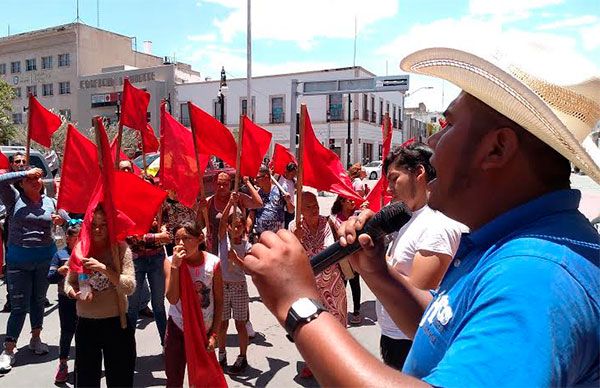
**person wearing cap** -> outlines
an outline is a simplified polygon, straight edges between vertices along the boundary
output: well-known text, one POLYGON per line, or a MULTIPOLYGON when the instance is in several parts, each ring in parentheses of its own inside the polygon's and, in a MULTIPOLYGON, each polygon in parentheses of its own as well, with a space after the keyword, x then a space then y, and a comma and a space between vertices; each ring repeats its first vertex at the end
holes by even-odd
POLYGON ((414 340, 402 373, 386 367, 355 341, 334 317, 310 300, 318 298, 312 271, 299 241, 290 232, 264 233, 241 263, 252 277, 264 303, 286 329, 322 386, 392 386, 409 385, 458 386, 599 386, 600 310, 600 236, 578 209, 581 193, 570 188, 570 161, 600 184, 600 169, 581 144, 600 118, 600 78, 569 86, 558 86, 511 67, 506 70, 475 55, 453 49, 433 48, 412 53, 401 62, 403 70, 446 79, 463 90, 444 112, 448 125, 428 140, 435 153, 430 161, 438 176, 429 183, 429 206, 466 225, 471 233, 463 235, 456 255, 436 292, 412 290, 404 279, 395 275, 385 263, 383 242, 356 233, 374 213, 366 211, 344 223, 339 229, 341 246, 358 240, 363 249, 350 260, 401 330, 414 340))

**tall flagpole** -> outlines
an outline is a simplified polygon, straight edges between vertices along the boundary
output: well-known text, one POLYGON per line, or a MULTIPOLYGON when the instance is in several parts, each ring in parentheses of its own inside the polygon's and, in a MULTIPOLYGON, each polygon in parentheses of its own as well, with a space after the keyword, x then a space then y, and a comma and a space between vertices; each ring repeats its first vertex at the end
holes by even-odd
POLYGON ((307 107, 305 103, 302 103, 300 108, 299 139, 299 145, 297 158, 298 164, 297 184, 296 199, 296 216, 295 216, 297 228, 300 229, 301 221, 302 198, 303 184, 303 167, 305 135, 305 125, 307 114, 307 107))
MULTIPOLYGON (((391 120, 389 114, 389 112, 386 112, 384 118, 384 130, 383 145, 386 142, 388 137, 392 136, 391 127, 391 120)), ((383 208, 385 200, 386 188, 383 188, 381 192, 380 203, 380 209, 383 208)), ((382 150, 382 158, 385 159, 387 155, 383 155, 383 148, 382 150)), ((379 178, 383 180, 383 176, 379 178)))
POLYGON ((240 114, 240 121, 238 133, 237 146, 236 165, 236 169, 234 185, 234 192, 237 192, 239 189, 239 182, 241 167, 241 159, 243 139, 244 124, 244 120, 245 116, 240 114))
POLYGON ((27 134, 26 147, 25 160, 25 164, 29 166, 30 153, 31 135, 30 137, 31 119, 31 100, 32 96, 33 95, 29 94, 28 104, 27 115, 27 123, 28 127, 27 134))
POLYGON ((251 30, 251 0, 247 0, 247 85, 246 96, 247 94, 246 105, 247 105, 246 114, 251 120, 254 116, 251 94, 252 63, 252 53, 251 30))
MULTIPOLYGON (((203 182, 203 178, 204 172, 200 168, 199 153, 199 149, 194 122, 193 115, 190 114, 190 124, 192 135, 193 140, 195 157, 196 167, 198 172, 198 176, 200 185, 200 196, 204 199, 206 199, 205 191, 203 182)), ((202 211, 206 229, 208 235, 210 231, 210 227, 208 215, 208 209, 203 206, 202 211)), ((190 111, 190 107, 191 101, 188 101, 188 111, 190 111)))

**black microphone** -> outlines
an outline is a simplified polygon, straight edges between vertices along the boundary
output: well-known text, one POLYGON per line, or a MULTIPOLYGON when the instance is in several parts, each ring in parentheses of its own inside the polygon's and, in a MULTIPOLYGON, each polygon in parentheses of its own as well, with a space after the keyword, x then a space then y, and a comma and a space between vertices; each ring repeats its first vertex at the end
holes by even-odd
MULTIPOLYGON (((397 202, 383 208, 370 219, 360 231, 357 231, 356 236, 366 233, 374 240, 378 239, 386 235, 394 232, 398 230, 410 220, 412 213, 402 202, 397 202)), ((344 258, 352 254, 361 249, 360 245, 357 238, 352 244, 342 247, 339 242, 336 242, 311 258, 310 263, 315 275, 344 258)))

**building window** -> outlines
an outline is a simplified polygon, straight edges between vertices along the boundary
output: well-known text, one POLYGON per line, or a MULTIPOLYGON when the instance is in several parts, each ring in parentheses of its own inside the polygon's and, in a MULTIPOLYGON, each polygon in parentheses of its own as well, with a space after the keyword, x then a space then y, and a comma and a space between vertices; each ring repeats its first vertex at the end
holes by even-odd
POLYGON ((184 126, 189 127, 190 127, 190 119, 188 105, 187 103, 183 103, 181 104, 180 105, 180 116, 181 120, 180 121, 184 126))
POLYGON ((59 54, 58 57, 58 66, 61 67, 66 67, 70 66, 70 54, 68 53, 64 53, 66 54, 59 54))
POLYGON ((214 108, 214 115, 213 115, 216 119, 222 123, 226 123, 226 114, 225 110, 226 106, 226 98, 224 95, 222 99, 223 101, 223 111, 221 108, 221 99, 219 98, 215 99, 213 104, 214 108), (223 117, 221 117, 221 112, 223 112, 223 117))
POLYGON ((27 86, 26 90, 27 94, 28 97, 30 94, 37 97, 37 85, 32 85, 34 86, 27 86))
POLYGON ((384 103, 382 99, 380 99, 379 104, 379 111, 380 115, 379 122, 380 125, 383 124, 384 112, 384 103))
POLYGON ((21 87, 15 87, 13 88, 14 94, 14 98, 16 99, 20 99, 22 96, 21 91, 21 87))
POLYGON ((378 149, 378 160, 383 160, 383 145, 381 144, 379 144, 378 149))
POLYGON ((63 110, 59 110, 59 114, 63 117, 68 121, 72 120, 71 119, 71 110, 69 109, 61 109, 63 110))
POLYGON ((328 97, 328 105, 329 121, 344 121, 343 108, 343 101, 342 94, 329 94, 328 97))
POLYGON ((63 95, 64 94, 70 94, 70 82, 68 81, 64 81, 66 82, 59 82, 59 94, 63 95))
POLYGON ((270 124, 285 123, 284 104, 284 99, 281 95, 281 97, 271 97, 271 103, 270 124))
POLYGON ((362 163, 364 164, 369 163, 372 159, 373 148, 373 144, 371 143, 363 143, 362 163))
MULTIPOLYGON (((247 102, 247 98, 242 98, 241 101, 241 110, 240 110, 242 115, 248 115, 247 102)), ((255 119, 256 107, 255 102, 255 98, 253 95, 251 98, 251 104, 252 111, 251 120, 254 121, 255 119)))
POLYGON ((37 70, 36 61, 36 59, 34 58, 32 59, 26 59, 26 71, 33 71, 37 70))
POLYGON ((47 57, 42 57, 42 69, 52 69, 53 61, 52 62, 53 58, 52 56, 45 56, 47 57))
POLYGON ((17 62, 11 62, 11 72, 12 74, 19 73, 21 72, 20 61, 15 61, 17 62))
POLYGON ((367 94, 363 94, 363 100, 362 104, 363 110, 363 121, 369 121, 368 99, 368 95, 367 94))
POLYGON ((392 118, 392 126, 393 128, 397 128, 397 118, 396 113, 397 115, 397 109, 396 105, 393 105, 392 108, 393 115, 392 118))
POLYGON ((53 95, 53 84, 51 83, 49 84, 43 84, 42 87, 42 95, 45 96, 49 96, 53 95))
POLYGON ((5 63, 1 63, 0 66, 0 75, 2 75, 6 74, 6 65, 5 63))
POLYGON ((13 113, 12 116, 14 125, 15 124, 22 124, 23 122, 23 117, 22 113, 13 113))
POLYGON ((370 107, 371 107, 370 111, 371 115, 370 120, 372 123, 375 123, 376 119, 375 104, 375 97, 373 96, 371 96, 371 102, 370 107))

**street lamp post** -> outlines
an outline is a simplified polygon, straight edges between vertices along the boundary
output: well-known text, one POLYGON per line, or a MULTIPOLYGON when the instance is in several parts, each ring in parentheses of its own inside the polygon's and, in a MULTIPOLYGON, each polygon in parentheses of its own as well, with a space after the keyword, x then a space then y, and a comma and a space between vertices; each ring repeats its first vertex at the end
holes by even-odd
MULTIPOLYGON (((219 90, 218 94, 218 98, 220 109, 220 122, 225 126, 225 119, 224 115, 225 111, 224 109, 225 99, 225 93, 228 89, 226 78, 226 74, 223 65, 222 67, 220 78, 219 90)), ((224 167, 223 161, 217 157, 216 159, 220 168, 224 167)))

